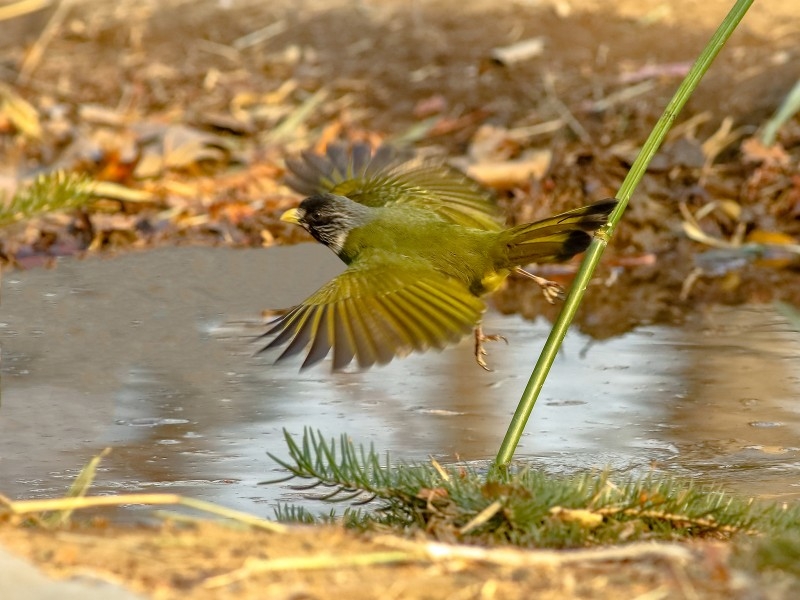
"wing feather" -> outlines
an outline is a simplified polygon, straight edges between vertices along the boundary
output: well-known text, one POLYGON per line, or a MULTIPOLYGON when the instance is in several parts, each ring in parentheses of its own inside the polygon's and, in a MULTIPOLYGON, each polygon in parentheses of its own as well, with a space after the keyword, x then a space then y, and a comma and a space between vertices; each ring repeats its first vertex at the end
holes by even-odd
POLYGON ((367 334, 370 346, 370 355, 368 361, 364 361, 361 357, 357 357, 360 368, 367 368, 376 363, 384 365, 394 358, 393 349, 401 345, 392 329, 386 326, 385 315, 380 312, 380 304, 372 305, 373 298, 361 296, 357 301, 360 319, 367 325, 367 334))
POLYGON ((443 306, 429 304, 425 288, 419 285, 415 290, 416 294, 405 293, 406 299, 412 310, 423 318, 419 319, 420 326, 426 331, 428 344, 433 347, 442 348, 449 342, 454 342, 462 337, 458 321, 454 319, 447 309, 442 310, 443 306))
POLYGON ((278 336, 272 342, 276 347, 292 339, 292 334, 293 330, 292 326, 303 322, 304 308, 302 305, 292 309, 289 313, 278 319, 273 323, 277 323, 264 335, 268 336, 278 332, 278 336))
POLYGON ((408 333, 409 329, 405 321, 399 320, 391 310, 391 304, 389 296, 382 297, 387 302, 370 303, 362 302, 364 310, 360 315, 372 324, 371 332, 373 344, 379 356, 379 364, 385 364, 389 362, 397 355, 406 355, 410 350, 405 349, 414 344, 414 337, 408 333))
MULTIPOLYGON (((314 312, 303 306, 304 310, 298 312, 297 318, 293 319, 294 329, 298 334, 293 337, 289 335, 285 337, 290 340, 288 345, 275 362, 280 362, 303 351, 315 334, 318 315, 314 312)), ((275 340, 277 342, 281 336, 275 340)))
POLYGON ((461 298, 450 296, 445 296, 442 290, 423 281, 419 281, 419 285, 420 289, 425 291, 431 303, 435 303, 446 314, 457 321, 461 311, 470 309, 467 305, 461 302, 461 298))
POLYGON ((353 308, 352 318, 360 324, 362 336, 357 338, 356 359, 360 368, 367 369, 380 360, 378 347, 378 343, 375 339, 375 331, 376 327, 373 321, 373 315, 367 313, 362 305, 362 301, 360 298, 352 302, 353 308))
POLYGON ((332 309, 336 313, 333 320, 335 330, 334 333, 334 345, 333 368, 336 370, 343 368, 352 361, 356 354, 356 334, 354 330, 354 326, 347 313, 349 301, 343 301, 337 304, 331 305, 332 309))
POLYGON ((311 343, 310 348, 301 368, 305 368, 325 358, 336 341, 332 331, 334 324, 331 315, 333 305, 324 305, 314 312, 319 316, 316 320, 316 325, 311 332, 311 343))
POLYGON ((430 210, 449 221, 471 227, 493 231, 501 229, 502 219, 497 207, 486 190, 458 170, 439 163, 412 161, 411 157, 388 145, 382 145, 373 152, 367 144, 353 144, 349 151, 341 144, 328 145, 325 156, 308 150, 300 154, 300 159, 286 159, 288 171, 286 182, 295 190, 306 195, 322 192, 332 192, 369 206, 385 206, 393 204, 407 204, 430 210))
POLYGON ((387 303, 381 307, 387 320, 391 320, 394 330, 399 334, 404 336, 403 342, 397 346, 403 349, 403 355, 413 351, 424 352, 428 346, 424 329, 416 322, 416 315, 413 315, 396 300, 393 302, 387 303))
POLYGON ((263 337, 275 336, 261 351, 285 346, 276 361, 305 352, 301 370, 323 360, 333 348, 333 369, 343 369, 355 359, 361 369, 389 362, 396 356, 429 349, 441 349, 468 334, 479 320, 485 307, 481 300, 469 292, 464 284, 441 274, 424 264, 417 264, 405 257, 397 257, 376 251, 352 264, 348 269, 278 320, 263 337))

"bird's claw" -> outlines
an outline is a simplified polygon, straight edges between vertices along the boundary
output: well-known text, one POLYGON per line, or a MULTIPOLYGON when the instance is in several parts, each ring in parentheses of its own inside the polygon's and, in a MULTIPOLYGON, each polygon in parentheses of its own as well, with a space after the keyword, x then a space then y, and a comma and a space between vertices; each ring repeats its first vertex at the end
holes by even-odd
POLYGON ((543 279, 541 283, 537 282, 540 286, 543 294, 547 302, 554 305, 556 300, 563 300, 565 296, 565 290, 561 285, 553 281, 543 279))
POLYGON ((483 334, 482 328, 479 325, 475 330, 475 342, 474 353, 477 364, 486 371, 489 372, 493 371, 486 362, 483 357, 487 355, 487 352, 483 345, 484 342, 489 341, 503 341, 508 344, 507 338, 498 334, 493 334, 487 335, 483 334))
POLYGON ((546 300, 549 304, 554 304, 556 300, 562 300, 565 296, 565 290, 561 285, 554 281, 530 273, 521 268, 516 268, 514 271, 518 274, 532 280, 538 285, 539 285, 546 300))

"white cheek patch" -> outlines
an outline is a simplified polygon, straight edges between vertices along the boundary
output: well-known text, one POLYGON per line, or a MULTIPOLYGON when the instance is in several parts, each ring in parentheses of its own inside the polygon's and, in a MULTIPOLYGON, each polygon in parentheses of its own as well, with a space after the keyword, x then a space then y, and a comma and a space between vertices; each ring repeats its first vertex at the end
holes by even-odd
POLYGON ((347 237, 347 232, 341 232, 331 239, 328 245, 334 253, 339 254, 343 248, 345 242, 347 237))

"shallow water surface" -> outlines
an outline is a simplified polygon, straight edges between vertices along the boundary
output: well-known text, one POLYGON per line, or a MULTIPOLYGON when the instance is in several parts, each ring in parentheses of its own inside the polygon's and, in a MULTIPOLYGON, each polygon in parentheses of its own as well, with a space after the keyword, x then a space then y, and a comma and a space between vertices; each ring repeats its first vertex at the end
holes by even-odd
MULTIPOLYGON (((288 487, 256 485, 278 474, 268 452, 285 457, 282 429, 298 434, 308 425, 331 437, 344 433, 404 460, 483 460, 493 458, 550 326, 489 312, 484 329, 506 335, 510 345, 490 344, 488 360, 496 370, 487 374, 474 364, 469 341, 444 352, 416 355, 364 373, 330 373, 326 364, 298 373, 299 360, 272 366, 273 356, 254 355, 261 310, 295 304, 341 268, 337 259, 321 246, 312 244, 264 250, 173 248, 113 258, 62 261, 56 269, 5 273, 0 334, 3 353, 0 416, 0 492, 13 498, 61 496, 82 465, 105 446, 114 450, 103 462, 94 492, 162 490, 183 493, 267 516, 277 501, 298 499, 288 487)), ((610 466, 616 472, 643 472, 652 468, 721 485, 742 493, 789 499, 800 497, 799 336, 769 307, 737 307, 697 314, 682 328, 647 326, 615 339, 596 342, 577 333, 569 334, 532 417, 517 454, 554 473, 610 466)))

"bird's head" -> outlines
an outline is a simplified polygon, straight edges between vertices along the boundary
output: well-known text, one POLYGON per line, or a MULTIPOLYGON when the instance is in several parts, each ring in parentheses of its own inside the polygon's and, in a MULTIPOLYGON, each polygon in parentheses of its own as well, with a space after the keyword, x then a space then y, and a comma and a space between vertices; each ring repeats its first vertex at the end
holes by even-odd
POLYGON ((337 254, 340 254, 348 235, 351 230, 367 223, 371 217, 371 209, 345 197, 329 193, 322 193, 305 198, 297 208, 284 212, 280 218, 283 221, 297 224, 304 228, 318 241, 327 246, 337 254))

